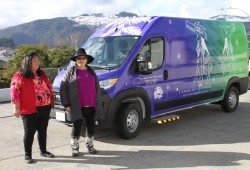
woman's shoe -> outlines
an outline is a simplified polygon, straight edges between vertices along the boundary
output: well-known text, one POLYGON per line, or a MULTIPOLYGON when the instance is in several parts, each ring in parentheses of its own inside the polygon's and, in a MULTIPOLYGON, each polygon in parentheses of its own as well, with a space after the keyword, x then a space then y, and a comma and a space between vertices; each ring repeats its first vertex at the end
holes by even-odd
POLYGON ((78 138, 72 138, 71 141, 72 155, 74 157, 80 156, 79 155, 79 147, 78 138))
POLYGON ((25 162, 29 164, 34 162, 33 161, 33 160, 31 156, 27 156, 26 154, 25 158, 25 162))
POLYGON ((50 158, 54 158, 54 155, 51 153, 47 151, 43 153, 40 153, 41 156, 50 158))
POLYGON ((97 152, 97 151, 94 147, 93 143, 94 139, 94 137, 89 138, 91 137, 87 137, 85 141, 86 143, 86 151, 90 153, 91 154, 96 154, 97 152))

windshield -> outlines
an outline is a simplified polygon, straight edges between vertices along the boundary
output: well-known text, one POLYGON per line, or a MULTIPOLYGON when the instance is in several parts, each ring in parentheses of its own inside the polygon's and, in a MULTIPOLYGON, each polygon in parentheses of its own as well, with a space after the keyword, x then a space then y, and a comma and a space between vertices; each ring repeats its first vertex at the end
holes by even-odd
POLYGON ((95 67, 106 69, 114 69, 120 67, 130 53, 137 41, 138 41, 139 37, 131 36, 132 37, 128 36, 124 37, 102 37, 90 39, 86 41, 82 47, 85 48, 86 52, 90 55, 94 57, 94 61, 88 65, 95 67))

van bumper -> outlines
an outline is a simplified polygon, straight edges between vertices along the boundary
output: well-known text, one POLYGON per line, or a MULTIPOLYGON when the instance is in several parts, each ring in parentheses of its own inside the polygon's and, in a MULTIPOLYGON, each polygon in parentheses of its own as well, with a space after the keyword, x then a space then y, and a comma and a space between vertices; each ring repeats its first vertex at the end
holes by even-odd
POLYGON ((114 122, 109 121, 110 119, 108 117, 108 112, 110 111, 115 111, 111 109, 111 110, 109 108, 112 101, 111 97, 110 96, 106 91, 102 89, 102 111, 104 119, 99 121, 98 123, 99 123, 98 127, 101 129, 107 129, 112 127, 114 123, 114 122))

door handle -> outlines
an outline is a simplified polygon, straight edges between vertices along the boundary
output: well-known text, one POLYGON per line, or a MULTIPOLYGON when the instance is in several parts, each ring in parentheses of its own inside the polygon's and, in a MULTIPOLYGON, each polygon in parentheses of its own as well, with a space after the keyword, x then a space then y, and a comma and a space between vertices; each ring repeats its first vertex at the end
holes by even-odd
POLYGON ((168 78, 168 70, 164 70, 163 75, 164 80, 167 80, 168 78))

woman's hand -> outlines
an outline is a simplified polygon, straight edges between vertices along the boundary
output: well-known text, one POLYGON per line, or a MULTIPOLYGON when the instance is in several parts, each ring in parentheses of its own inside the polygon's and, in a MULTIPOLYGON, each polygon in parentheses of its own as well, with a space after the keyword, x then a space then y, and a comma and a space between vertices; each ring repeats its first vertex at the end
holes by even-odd
POLYGON ((70 106, 69 106, 65 108, 65 111, 70 112, 71 110, 70 106))
POLYGON ((15 117, 19 118, 20 116, 20 108, 18 107, 14 107, 13 113, 15 117))

